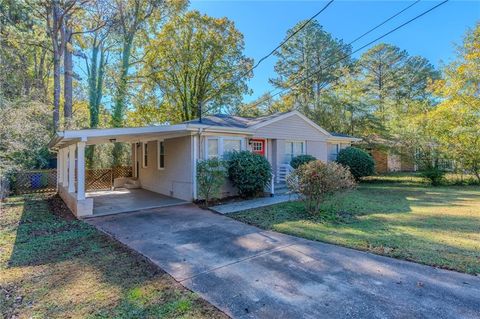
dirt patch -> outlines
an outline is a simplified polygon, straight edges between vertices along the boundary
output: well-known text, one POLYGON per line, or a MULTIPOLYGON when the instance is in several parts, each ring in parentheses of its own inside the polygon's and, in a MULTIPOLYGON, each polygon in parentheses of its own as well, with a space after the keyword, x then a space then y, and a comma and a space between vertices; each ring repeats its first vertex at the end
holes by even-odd
POLYGON ((55 195, 52 195, 47 198, 47 202, 50 210, 57 216, 62 218, 63 219, 71 221, 76 219, 76 218, 58 194, 53 194, 55 195))

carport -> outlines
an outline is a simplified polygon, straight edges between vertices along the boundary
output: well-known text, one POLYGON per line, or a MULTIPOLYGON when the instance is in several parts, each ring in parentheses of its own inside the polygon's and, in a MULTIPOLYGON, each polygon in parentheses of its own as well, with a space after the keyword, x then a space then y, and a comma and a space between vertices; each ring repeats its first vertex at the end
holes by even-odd
POLYGON ((171 125, 130 128, 67 130, 59 133, 50 141, 49 148, 57 152, 57 187, 58 193, 73 213, 78 217, 88 217, 113 214, 174 205, 183 204, 194 199, 194 172, 192 159, 196 160, 191 149, 198 129, 184 125, 171 125), (85 151, 85 146, 116 142, 129 143, 132 148, 132 179, 139 181, 139 188, 131 189, 122 187, 102 190, 88 191, 86 186, 85 151), (169 150, 167 162, 170 166, 162 171, 156 167, 154 160, 158 154, 154 150, 156 143, 161 141, 165 142, 169 150), (151 147, 149 168, 153 173, 162 172, 162 181, 167 187, 158 186, 160 178, 149 178, 152 173, 142 166, 143 154, 147 144, 151 147), (180 177, 174 179, 171 175, 180 177))

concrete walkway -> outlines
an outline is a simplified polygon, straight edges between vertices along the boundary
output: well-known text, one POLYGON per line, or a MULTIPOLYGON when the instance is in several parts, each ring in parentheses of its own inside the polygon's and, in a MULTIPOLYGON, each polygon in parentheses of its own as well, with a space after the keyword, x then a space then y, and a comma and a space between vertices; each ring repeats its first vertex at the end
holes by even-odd
POLYGON ((235 318, 444 318, 480 318, 480 278, 340 247, 289 236, 256 228, 215 213, 200 209, 191 204, 89 219, 87 222, 106 232, 147 257, 170 274, 178 281, 229 315, 235 318))
POLYGON ((272 197, 268 197, 256 198, 254 199, 235 202, 214 206, 209 208, 221 214, 227 214, 260 207, 268 206, 297 199, 297 195, 293 194, 283 194, 281 195, 277 195, 272 197))

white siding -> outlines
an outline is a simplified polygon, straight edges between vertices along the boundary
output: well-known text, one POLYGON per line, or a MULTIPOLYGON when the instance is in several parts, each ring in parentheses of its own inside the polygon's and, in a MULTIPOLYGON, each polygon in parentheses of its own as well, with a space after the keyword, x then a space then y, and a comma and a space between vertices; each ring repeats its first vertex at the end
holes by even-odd
POLYGON ((260 137, 276 139, 295 140, 304 140, 321 141, 325 141, 327 136, 311 125, 305 121, 297 115, 294 115, 287 118, 277 121, 265 126, 260 128, 255 131, 255 136, 260 137))
MULTIPOLYGON (((193 199, 192 161, 191 144, 191 136, 177 138, 165 139, 165 169, 159 170, 157 166, 157 141, 148 141, 148 166, 144 169, 140 164, 139 177, 142 188, 170 196, 190 201, 193 199)), ((143 154, 139 154, 139 158, 142 158, 143 154)), ((143 148, 139 148, 140 153, 143 148)))
POLYGON ((324 161, 322 162, 327 162, 328 158, 327 142, 315 141, 311 141, 307 140, 307 142, 306 153, 313 156, 319 160, 324 161))

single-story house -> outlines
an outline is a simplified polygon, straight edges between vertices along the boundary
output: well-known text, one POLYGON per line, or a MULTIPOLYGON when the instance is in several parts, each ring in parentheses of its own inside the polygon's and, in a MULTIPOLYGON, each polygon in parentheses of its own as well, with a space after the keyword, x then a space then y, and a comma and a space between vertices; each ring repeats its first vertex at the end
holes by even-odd
MULTIPOLYGON (((291 111, 262 117, 252 118, 224 115, 207 116, 199 120, 188 121, 181 124, 125 128, 68 130, 57 133, 50 143, 50 148, 58 153, 57 159, 58 175, 58 191, 60 195, 77 217, 82 217, 94 214, 94 202, 99 196, 89 196, 85 191, 85 149, 86 145, 116 142, 130 143, 132 150, 133 177, 142 189, 187 201, 197 200, 196 165, 197 160, 220 156, 230 151, 248 150, 265 156, 272 166, 272 182, 282 183, 291 168, 289 164, 293 157, 302 154, 309 154, 325 162, 335 160, 339 151, 360 139, 344 135, 332 134, 319 126, 297 111, 291 111)), ((227 184, 222 191, 224 196, 235 195, 235 190, 227 184)))

